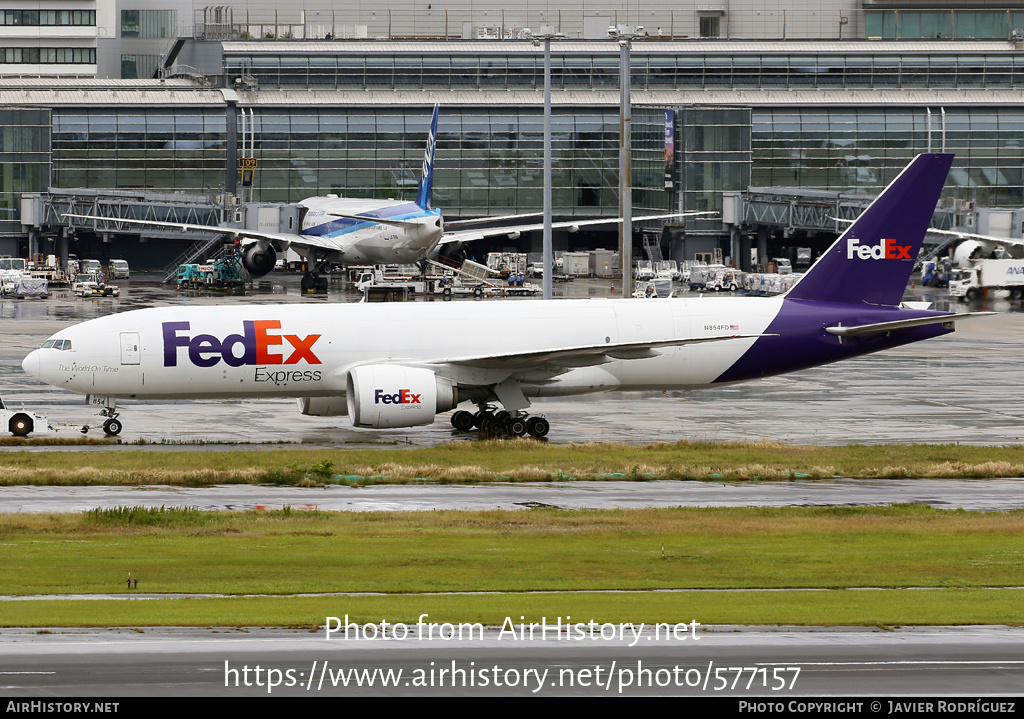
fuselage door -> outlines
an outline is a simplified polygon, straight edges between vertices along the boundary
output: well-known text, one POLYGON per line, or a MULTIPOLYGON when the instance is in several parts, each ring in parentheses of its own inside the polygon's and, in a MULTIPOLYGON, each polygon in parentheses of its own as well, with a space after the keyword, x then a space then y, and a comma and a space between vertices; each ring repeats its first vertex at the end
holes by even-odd
POLYGON ((139 333, 135 332, 120 332, 121 356, 121 365, 140 365, 140 346, 139 333))

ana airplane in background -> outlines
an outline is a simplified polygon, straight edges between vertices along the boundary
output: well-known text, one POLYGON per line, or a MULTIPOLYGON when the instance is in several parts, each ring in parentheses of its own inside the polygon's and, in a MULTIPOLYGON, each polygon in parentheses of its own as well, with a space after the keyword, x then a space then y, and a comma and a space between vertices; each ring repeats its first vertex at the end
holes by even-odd
POLYGON ((1001 237, 951 230, 941 230, 929 227, 928 233, 962 240, 953 251, 953 266, 964 268, 971 267, 976 260, 998 257, 997 253, 1001 251, 1005 253, 1002 257, 1020 257, 1024 249, 1024 239, 1018 238, 1001 237))
MULTIPOLYGON (((463 229, 446 232, 441 210, 432 207, 431 202, 439 107, 434 107, 415 201, 344 198, 333 195, 307 198, 298 203, 301 218, 299 233, 268 232, 234 227, 115 218, 69 213, 61 216, 103 222, 223 234, 241 245, 240 265, 251 278, 262 277, 274 269, 279 252, 292 248, 304 257, 312 270, 326 264, 352 265, 411 264, 427 259, 440 245, 448 245, 500 235, 516 237, 522 232, 542 229, 542 224, 506 225, 481 229, 463 229)), ((613 217, 553 223, 553 227, 573 230, 583 226, 618 223, 621 219, 613 217)), ((449 223, 452 228, 532 217, 539 213, 498 217, 485 217, 449 223)), ((650 215, 632 218, 634 222, 715 213, 692 212, 650 215)))
POLYGON ((456 411, 451 420, 456 429, 544 436, 550 429, 547 419, 527 413, 533 398, 628 390, 688 390, 760 378, 824 364, 950 333, 956 320, 981 313, 951 314, 901 306, 902 296, 953 158, 947 154, 924 154, 912 161, 786 295, 764 298, 606 299, 223 306, 150 308, 114 314, 60 330, 24 359, 23 370, 44 382, 102 400, 108 434, 121 431, 115 404, 120 399, 296 397, 304 415, 347 415, 355 427, 394 428, 431 424, 437 415, 471 402, 478 412, 456 411))

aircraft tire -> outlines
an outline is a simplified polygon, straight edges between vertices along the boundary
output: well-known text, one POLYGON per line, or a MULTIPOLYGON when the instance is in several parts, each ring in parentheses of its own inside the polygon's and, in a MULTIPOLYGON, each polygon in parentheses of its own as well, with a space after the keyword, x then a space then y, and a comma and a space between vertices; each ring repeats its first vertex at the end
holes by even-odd
POLYGON ((105 421, 103 425, 103 429, 107 435, 115 436, 119 434, 123 427, 122 423, 118 420, 114 418, 110 418, 105 421))
POLYGON ((479 435, 481 440, 497 439, 503 434, 500 423, 491 415, 489 414, 482 419, 480 426, 479 435))
POLYGON ((30 416, 23 413, 18 413, 13 416, 9 423, 9 429, 12 435, 16 437, 24 437, 31 433, 34 429, 34 423, 30 416))
POLYGON ((529 435, 535 438, 540 438, 546 436, 550 429, 550 424, 544 417, 530 417, 526 423, 526 428, 529 435))
POLYGON ((451 423, 456 430, 465 432, 473 428, 475 421, 474 414, 464 410, 459 410, 452 415, 451 423))
POLYGON ((527 434, 526 422, 521 418, 511 418, 508 424, 508 430, 510 434, 517 437, 521 437, 527 434))

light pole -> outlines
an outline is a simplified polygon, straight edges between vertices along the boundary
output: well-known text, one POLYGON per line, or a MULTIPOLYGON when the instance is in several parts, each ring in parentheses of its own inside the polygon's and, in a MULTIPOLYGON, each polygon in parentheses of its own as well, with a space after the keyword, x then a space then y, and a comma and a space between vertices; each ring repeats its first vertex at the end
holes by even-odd
POLYGON ((620 25, 609 28, 609 36, 619 41, 620 50, 620 103, 619 204, 620 227, 619 246, 619 262, 622 275, 622 297, 630 298, 632 293, 632 227, 631 136, 631 105, 630 94, 631 86, 630 57, 631 43, 634 38, 643 34, 645 28, 620 25))
POLYGON ((551 39, 564 37, 563 33, 556 33, 552 26, 541 26, 541 32, 534 36, 533 44, 538 45, 543 39, 544 49, 544 127, 543 172, 543 218, 542 255, 543 275, 542 279, 543 299, 552 299, 553 295, 552 279, 554 266, 553 257, 552 222, 552 166, 551 109, 551 39))

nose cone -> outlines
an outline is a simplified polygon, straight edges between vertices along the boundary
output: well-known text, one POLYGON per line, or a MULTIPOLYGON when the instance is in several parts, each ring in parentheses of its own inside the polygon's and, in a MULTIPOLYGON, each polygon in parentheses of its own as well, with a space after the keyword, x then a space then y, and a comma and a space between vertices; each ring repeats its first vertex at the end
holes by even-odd
POLYGON ((22 363, 23 370, 29 375, 37 379, 40 379, 40 350, 34 350, 25 357, 22 363))

